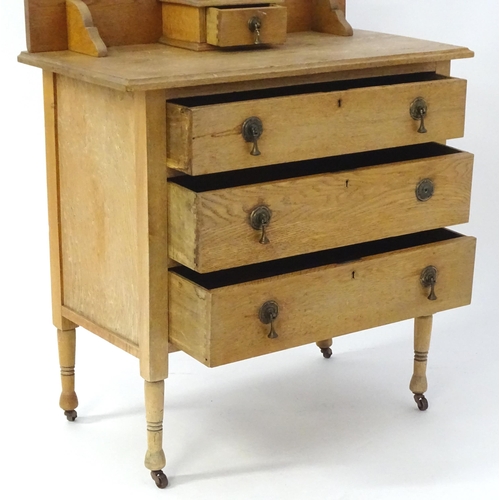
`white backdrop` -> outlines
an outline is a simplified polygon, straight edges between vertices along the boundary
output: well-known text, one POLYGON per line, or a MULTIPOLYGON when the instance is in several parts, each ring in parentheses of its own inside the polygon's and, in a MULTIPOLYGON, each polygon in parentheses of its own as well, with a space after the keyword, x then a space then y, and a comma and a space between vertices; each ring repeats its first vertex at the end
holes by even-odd
POLYGON ((498 495, 498 4, 497 0, 348 0, 348 18, 354 28, 381 31, 467 46, 476 52, 476 58, 453 62, 452 75, 468 79, 466 136, 449 144, 476 154, 471 221, 457 230, 478 237, 473 305, 436 315, 429 367, 429 411, 419 413, 407 388, 412 368, 412 322, 405 322, 337 339, 331 362, 325 361, 312 345, 210 371, 181 353, 171 355, 171 375, 166 385, 165 442, 171 486, 166 492, 157 491, 142 464, 145 442, 142 388, 137 361, 82 330, 78 334, 77 389, 80 398, 79 419, 75 424, 67 423, 58 407, 59 381, 55 334, 51 325, 41 83, 41 71, 15 63, 18 52, 25 50, 23 1, 6 1, 0 4, 1 183, 0 306, 2 320, 0 436, 0 497, 22 499, 46 493, 53 499, 114 496, 123 499, 142 498, 251 500, 256 499, 405 499, 497 499, 498 495))

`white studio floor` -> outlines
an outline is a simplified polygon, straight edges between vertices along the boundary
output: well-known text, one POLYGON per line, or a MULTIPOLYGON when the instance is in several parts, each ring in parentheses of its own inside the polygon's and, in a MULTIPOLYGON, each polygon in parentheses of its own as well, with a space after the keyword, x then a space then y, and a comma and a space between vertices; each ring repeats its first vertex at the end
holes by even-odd
POLYGON ((491 0, 471 9, 469 0, 457 0, 450 9, 448 0, 410 4, 397 0, 349 0, 348 19, 357 28, 377 30, 467 46, 476 51, 476 58, 452 63, 452 74, 468 80, 467 126, 465 138, 449 142, 451 146, 475 153, 474 179, 470 223, 454 229, 478 238, 473 305, 436 315, 429 359, 429 411, 419 413, 408 388, 413 366, 413 323, 409 321, 336 339, 333 359, 325 360, 313 345, 210 370, 182 353, 172 354, 166 389, 164 438, 170 487, 164 491, 157 490, 143 465, 146 438, 142 383, 137 360, 80 328, 77 347, 77 390, 80 401, 78 421, 69 424, 58 407, 59 373, 55 330, 51 327, 41 81, 41 71, 15 63, 17 54, 25 48, 22 2, 3 2, 0 6, 0 52, 2 111, 0 182, 0 309, 2 317, 0 436, 0 497, 10 500, 37 498, 46 493, 52 500, 117 498, 121 500, 164 498, 171 500, 446 500, 496 500, 499 496, 498 470, 499 406, 498 361, 498 3, 491 0), (425 8, 426 16, 416 15, 425 8))

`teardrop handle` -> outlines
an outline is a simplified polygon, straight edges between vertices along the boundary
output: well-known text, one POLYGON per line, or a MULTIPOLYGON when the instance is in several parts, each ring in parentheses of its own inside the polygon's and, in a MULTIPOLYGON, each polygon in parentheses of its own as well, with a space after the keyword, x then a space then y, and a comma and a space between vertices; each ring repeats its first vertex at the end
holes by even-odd
POLYGON ((420 279, 421 283, 424 288, 430 288, 430 292, 427 298, 432 301, 437 300, 435 293, 435 287, 437 280, 437 269, 433 266, 428 266, 422 271, 420 279))
POLYGON ((248 22, 248 27, 251 32, 254 33, 254 44, 257 45, 261 44, 260 35, 261 35, 260 31, 262 26, 262 22, 260 18, 256 16, 253 16, 248 22))
POLYGON ((250 215, 250 224, 252 228, 256 230, 261 231, 261 236, 259 240, 259 244, 269 244, 270 242, 266 232, 271 220, 272 214, 271 210, 266 205, 262 205, 253 209, 250 215))
POLYGON ((428 108, 427 103, 424 98, 418 96, 412 103, 410 109, 410 113, 411 117, 415 120, 420 120, 420 125, 417 131, 419 133, 427 133, 427 130, 425 126, 424 119, 426 117, 428 108))
POLYGON ((278 316, 279 312, 279 307, 276 301, 266 301, 261 307, 259 311, 259 318, 262 323, 267 325, 270 324, 270 331, 267 337, 270 339, 274 339, 279 338, 274 326, 274 323, 278 316))
POLYGON ((258 145, 258 140, 261 136, 264 130, 262 120, 257 117, 251 117, 246 119, 242 126, 242 135, 245 141, 249 143, 254 143, 250 153, 253 156, 257 156, 261 155, 258 145))

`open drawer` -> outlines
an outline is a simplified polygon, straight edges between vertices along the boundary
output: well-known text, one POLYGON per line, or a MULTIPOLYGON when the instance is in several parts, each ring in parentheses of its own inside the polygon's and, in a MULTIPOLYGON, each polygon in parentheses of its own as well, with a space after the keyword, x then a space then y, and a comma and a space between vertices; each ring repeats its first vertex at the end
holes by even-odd
POLYGON ((212 175, 175 177, 170 180, 168 197, 169 215, 169 256, 177 262, 201 273, 261 262, 467 222, 469 215, 473 155, 440 144, 431 143, 307 161, 212 175))
POLYGON ((429 142, 443 142, 447 139, 462 137, 464 129, 466 81, 442 76, 434 73, 419 73, 271 89, 180 99, 167 102, 167 163, 169 167, 181 170, 191 175, 198 175, 385 148, 429 142))
POLYGON ((361 330, 470 304, 476 240, 445 229, 431 231, 371 242, 260 264, 202 275, 185 268, 175 268, 169 271, 169 341, 204 364, 212 367, 361 330), (277 316, 271 325, 278 336, 272 338, 269 317, 277 316))

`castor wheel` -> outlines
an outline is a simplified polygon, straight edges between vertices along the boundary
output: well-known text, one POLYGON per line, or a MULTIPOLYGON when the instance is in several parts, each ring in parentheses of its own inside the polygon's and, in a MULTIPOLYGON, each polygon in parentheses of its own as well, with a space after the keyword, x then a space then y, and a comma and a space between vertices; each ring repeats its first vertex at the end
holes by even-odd
POLYGON ((414 394, 414 399, 420 411, 424 411, 428 409, 428 402, 425 396, 421 394, 416 394, 415 396, 414 394))
POLYGON ((331 358, 332 354, 332 349, 328 347, 329 348, 321 348, 321 352, 322 352, 324 358, 328 359, 331 358))
POLYGON ((72 422, 76 420, 77 416, 77 412, 74 410, 70 410, 72 411, 64 411, 64 415, 66 416, 67 420, 72 422))
POLYGON ((167 477, 162 470, 157 470, 159 471, 151 471, 151 476, 155 482, 157 487, 161 489, 167 488, 168 484, 168 479, 167 477))

